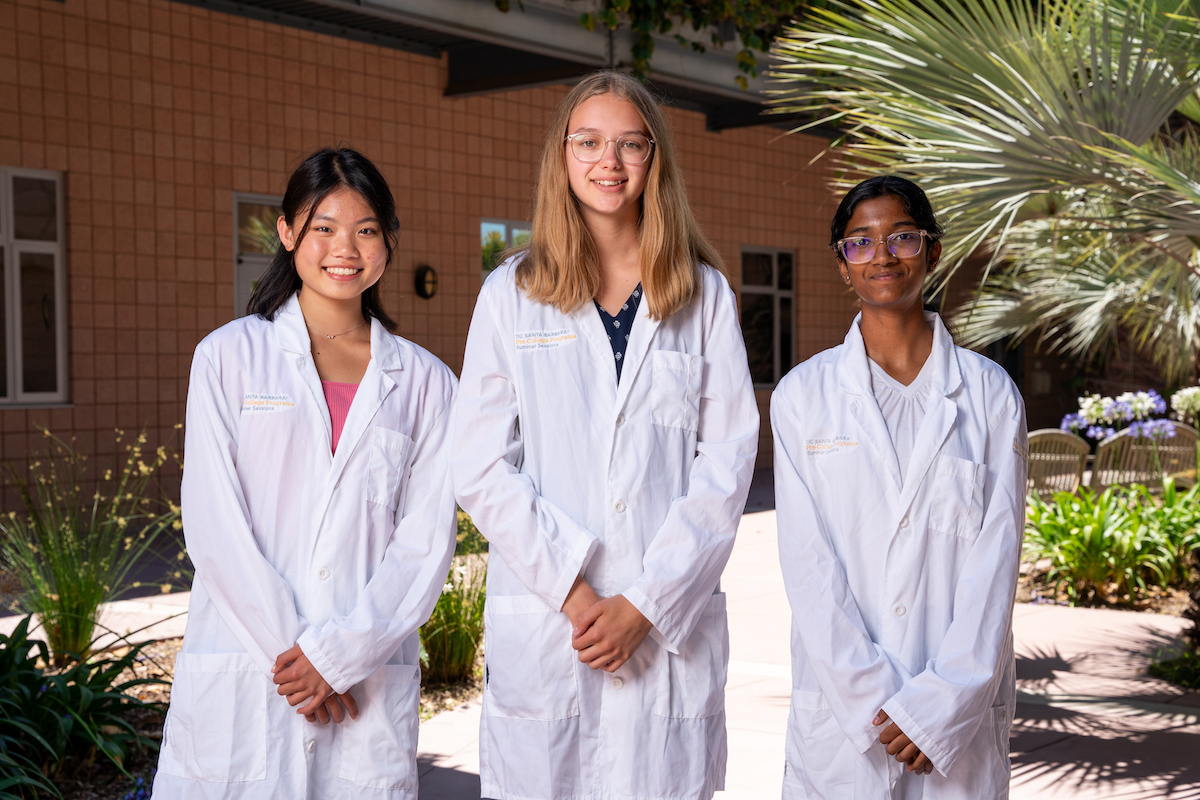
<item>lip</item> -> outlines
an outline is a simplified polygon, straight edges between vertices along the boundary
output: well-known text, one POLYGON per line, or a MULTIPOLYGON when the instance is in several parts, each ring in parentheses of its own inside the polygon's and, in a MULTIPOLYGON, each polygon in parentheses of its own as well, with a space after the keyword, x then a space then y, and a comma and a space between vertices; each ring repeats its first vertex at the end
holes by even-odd
POLYGON ((890 282, 901 279, 902 273, 893 271, 884 271, 871 276, 869 280, 876 281, 890 282))
POLYGON ((363 271, 363 268, 346 265, 332 265, 320 267, 326 276, 333 280, 341 282, 347 282, 355 280, 363 271), (345 269, 354 270, 353 274, 348 275, 336 274, 330 271, 332 269, 345 269))
POLYGON ((589 182, 598 190, 605 193, 617 193, 623 190, 623 188, 628 182, 628 178, 604 178, 602 179, 590 178, 589 182), (602 180, 607 181, 617 181, 616 185, 603 185, 598 182, 602 180))

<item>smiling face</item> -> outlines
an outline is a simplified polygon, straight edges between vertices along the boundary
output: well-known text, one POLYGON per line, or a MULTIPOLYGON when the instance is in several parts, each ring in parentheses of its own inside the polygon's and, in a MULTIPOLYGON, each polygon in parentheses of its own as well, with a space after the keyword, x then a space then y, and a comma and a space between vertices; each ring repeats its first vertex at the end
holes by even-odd
POLYGON ((639 203, 653 159, 653 155, 642 164, 626 164, 621 161, 616 150, 616 138, 628 134, 641 134, 651 138, 650 132, 634 105, 611 92, 589 98, 576 107, 568 122, 568 134, 593 134, 600 140, 613 139, 604 146, 604 153, 597 163, 584 163, 573 156, 569 142, 564 142, 564 154, 570 188, 579 203, 584 220, 590 226, 603 218, 636 222, 639 212, 639 203))
POLYGON ((908 311, 915 306, 921 308, 924 279, 935 266, 941 252, 941 244, 925 241, 919 253, 910 257, 898 257, 877 241, 897 232, 921 230, 896 195, 886 195, 859 202, 846 227, 843 238, 864 237, 874 240, 875 252, 866 263, 853 264, 846 262, 838 253, 838 266, 843 279, 860 297, 865 311, 869 307, 908 311))
POLYGON ((358 192, 344 188, 331 193, 321 200, 313 215, 307 231, 297 245, 296 239, 307 216, 307 209, 296 215, 295 230, 281 216, 278 221, 278 233, 285 247, 293 252, 295 266, 305 291, 335 302, 358 302, 359 297, 382 277, 387 261, 387 251, 383 229, 372 208, 358 192))

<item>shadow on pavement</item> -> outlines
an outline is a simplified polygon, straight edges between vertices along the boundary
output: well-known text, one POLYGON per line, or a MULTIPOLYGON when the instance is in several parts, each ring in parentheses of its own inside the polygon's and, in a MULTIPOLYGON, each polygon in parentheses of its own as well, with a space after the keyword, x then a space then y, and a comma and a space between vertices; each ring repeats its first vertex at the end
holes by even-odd
POLYGON ((1174 800, 1200 800, 1200 727, 1185 724, 1148 731, 1133 718, 1125 718, 1114 724, 1114 720, 1054 707, 1018 704, 1012 739, 1012 784, 1017 785, 1033 781, 1086 792, 1089 786, 1123 784, 1118 796, 1129 799, 1170 798, 1174 800))
POLYGON ((452 768, 434 766, 432 759, 418 756, 419 788, 418 800, 479 800, 481 793, 480 776, 476 774, 452 768))
POLYGON ((745 513, 751 513, 771 510, 775 510, 775 501, 773 477, 773 469, 754 469, 752 481, 745 508, 745 513))

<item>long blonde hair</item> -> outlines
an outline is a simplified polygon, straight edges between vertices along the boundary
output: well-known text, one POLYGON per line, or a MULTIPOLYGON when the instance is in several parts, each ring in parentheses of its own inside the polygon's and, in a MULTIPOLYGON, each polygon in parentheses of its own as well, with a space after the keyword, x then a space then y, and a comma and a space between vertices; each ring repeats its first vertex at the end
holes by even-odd
POLYGON ((526 250, 519 252, 515 278, 517 286, 535 301, 551 304, 563 312, 572 312, 599 294, 600 274, 596 247, 568 183, 565 140, 570 119, 575 109, 590 97, 611 93, 633 104, 655 141, 649 173, 641 199, 640 230, 640 275, 651 318, 662 320, 690 304, 699 295, 702 281, 700 267, 702 262, 724 272, 724 263, 702 232, 691 211, 667 125, 650 92, 634 78, 620 72, 605 70, 588 75, 561 100, 545 139, 535 191, 535 206, 530 243, 526 250))

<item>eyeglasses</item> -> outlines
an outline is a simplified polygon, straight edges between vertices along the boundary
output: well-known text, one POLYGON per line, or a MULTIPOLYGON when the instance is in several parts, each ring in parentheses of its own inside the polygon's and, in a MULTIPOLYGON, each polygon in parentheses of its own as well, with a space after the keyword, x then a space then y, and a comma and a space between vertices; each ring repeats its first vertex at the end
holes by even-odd
POLYGON ((616 155, 623 164, 643 164, 649 157, 653 148, 654 140, 640 134, 627 134, 610 140, 591 133, 575 133, 565 137, 571 148, 572 155, 578 160, 585 163, 598 163, 603 157, 609 142, 616 142, 616 155))
POLYGON ((880 242, 885 242, 889 252, 898 259, 916 256, 921 252, 926 238, 932 238, 930 234, 923 230, 917 231, 902 231, 891 234, 884 239, 875 239, 868 237, 851 237, 842 239, 835 243, 834 248, 847 263, 856 264, 866 263, 872 259, 876 253, 880 242))

